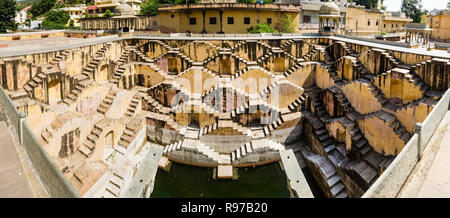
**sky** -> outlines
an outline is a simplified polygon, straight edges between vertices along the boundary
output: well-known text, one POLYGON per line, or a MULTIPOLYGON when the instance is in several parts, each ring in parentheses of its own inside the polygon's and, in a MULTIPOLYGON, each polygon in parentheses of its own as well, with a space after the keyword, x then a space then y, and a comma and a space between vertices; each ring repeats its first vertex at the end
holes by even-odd
MULTIPOLYGON (((445 9, 447 6, 447 4, 450 0, 422 0, 422 3, 423 9, 427 9, 429 11, 435 9, 445 9)), ((383 3, 384 7, 385 5, 387 9, 387 11, 400 11, 401 5, 401 0, 384 0, 383 3)))

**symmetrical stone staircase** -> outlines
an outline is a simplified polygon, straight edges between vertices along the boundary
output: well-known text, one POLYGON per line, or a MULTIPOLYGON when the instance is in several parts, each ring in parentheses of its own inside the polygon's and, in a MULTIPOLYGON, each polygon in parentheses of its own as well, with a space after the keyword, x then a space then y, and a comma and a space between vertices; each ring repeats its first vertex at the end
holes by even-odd
POLYGON ((38 72, 37 74, 24 85, 24 89, 32 99, 34 96, 34 91, 33 93, 34 88, 38 87, 39 84, 42 84, 44 78, 45 80, 46 76, 43 72, 38 72))
POLYGON ((231 152, 230 155, 231 162, 234 162, 239 159, 246 156, 253 151, 252 144, 251 142, 248 142, 237 149, 231 152))
POLYGON ((92 84, 93 84, 93 81, 89 80, 82 80, 84 81, 79 81, 67 96, 63 101, 65 104, 70 105, 76 102, 78 98, 81 94, 83 91, 85 89, 92 84))
POLYGON ((293 42, 295 41, 291 39, 289 40, 281 45, 280 44, 280 48, 284 50, 284 49, 289 47, 293 42))
POLYGON ((337 72, 334 64, 330 65, 327 65, 326 67, 330 76, 333 80, 335 84, 337 87, 341 87, 348 83, 348 82, 339 77, 338 73, 337 72))
POLYGON ((60 52, 54 59, 50 61, 50 64, 55 65, 56 65, 61 61, 65 60, 70 53, 70 51, 64 50, 60 52))
POLYGON ((112 78, 112 82, 117 85, 118 85, 120 79, 124 73, 126 69, 127 68, 123 65, 120 65, 116 71, 114 73, 112 78))
MULTIPOLYGON (((313 113, 306 112, 305 117, 309 120, 313 127, 313 130, 320 144, 324 149, 324 156, 337 168, 342 169, 347 172, 349 176, 357 182, 361 189, 366 190, 375 180, 378 175, 378 171, 377 167, 371 166, 364 158, 370 154, 370 157, 372 157, 374 152, 367 151, 364 157, 359 160, 352 160, 347 157, 345 149, 341 146, 336 146, 333 141, 323 123, 312 114, 313 113)), ((353 129, 354 137, 352 137, 352 141, 357 140, 362 140, 362 134, 360 135, 356 129, 353 129)), ((351 122, 346 125, 352 125, 351 122)), ((382 156, 378 156, 377 158, 382 158, 382 156)))
POLYGON ((115 97, 118 92, 117 90, 113 89, 111 89, 105 97, 97 109, 97 113, 98 112, 102 114, 106 114, 106 113, 109 109, 114 100, 115 97))
POLYGON ((397 120, 395 116, 389 113, 382 110, 376 112, 365 115, 365 119, 367 119, 375 116, 389 123, 389 125, 399 137, 400 139, 406 143, 408 142, 408 141, 411 137, 411 133, 407 132, 405 127, 401 125, 400 121, 397 120))
POLYGON ((131 100, 130 104, 127 109, 127 112, 126 110, 125 115, 129 117, 133 117, 135 115, 137 108, 138 105, 141 100, 141 96, 139 94, 135 94, 131 100))
POLYGON ((101 61, 106 57, 106 53, 108 49, 113 45, 109 43, 106 43, 101 49, 97 51, 90 62, 84 67, 82 67, 82 76, 84 76, 85 77, 81 77, 77 80, 81 81, 88 80, 86 79, 91 79, 91 80, 95 79, 94 76, 95 69, 97 69, 101 61))
POLYGON ((137 116, 132 119, 126 124, 126 127, 116 147, 116 151, 117 151, 123 155, 125 155, 125 153, 128 148, 128 147, 140 129, 141 121, 145 118, 141 116, 137 116))
MULTIPOLYGON (((179 150, 196 151, 210 159, 215 163, 219 163, 219 159, 221 159, 221 157, 220 153, 215 151, 211 148, 203 143, 197 140, 191 139, 187 139, 185 138, 184 140, 176 142, 166 146, 163 152, 163 154, 167 155, 171 152, 177 150, 179 150)), ((229 158, 228 160, 223 163, 227 163, 231 163, 230 162, 229 158)))
POLYGON ((317 56, 318 55, 317 50, 313 49, 309 51, 301 58, 305 59, 305 61, 314 61, 318 59, 317 56))
POLYGON ((285 146, 272 140, 267 139, 263 138, 265 139, 255 139, 243 145, 231 152, 230 153, 230 160, 235 163, 238 160, 247 156, 251 153, 257 150, 270 151, 274 151, 285 150, 285 146))
POLYGON ((86 139, 81 146, 79 146, 78 150, 86 157, 90 157, 92 154, 98 140, 105 127, 109 125, 109 123, 110 123, 108 119, 103 119, 101 120, 96 122, 93 127, 91 131, 88 135, 86 139))
POLYGON ((106 189, 102 197, 103 198, 116 198, 120 196, 120 194, 124 181, 117 173, 113 172, 113 174, 110 179, 106 187, 106 189))
POLYGON ((368 87, 371 92, 381 105, 384 105, 387 101, 388 103, 388 99, 387 99, 379 88, 372 84, 370 84, 369 87, 368 87))
POLYGON ((289 111, 292 112, 297 112, 306 109, 307 105, 306 106, 307 100, 307 98, 305 94, 303 94, 296 99, 290 104, 288 106, 289 111))
POLYGON ((49 126, 43 130, 41 134, 42 137, 46 143, 49 143, 51 139, 55 134, 55 130, 50 126, 49 126))
POLYGON ((284 76, 287 77, 293 73, 299 68, 302 66, 298 63, 297 63, 295 64, 290 68, 283 73, 284 76))
POLYGON ((210 125, 206 125, 202 128, 200 130, 199 136, 208 135, 208 134, 218 130, 218 118, 214 123, 210 125))
POLYGON ((338 198, 348 198, 347 190, 346 190, 344 185, 339 175, 335 166, 326 158, 322 156, 311 151, 309 147, 304 146, 300 148, 300 152, 307 163, 309 165, 313 167, 317 173, 313 174, 319 180, 323 187, 327 190, 326 195, 327 197, 338 198))

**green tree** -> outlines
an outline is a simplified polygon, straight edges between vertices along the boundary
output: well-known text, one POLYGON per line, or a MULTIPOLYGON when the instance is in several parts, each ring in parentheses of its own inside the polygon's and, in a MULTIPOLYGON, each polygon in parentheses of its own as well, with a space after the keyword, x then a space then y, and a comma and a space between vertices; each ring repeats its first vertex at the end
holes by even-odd
POLYGON ((61 10, 54 10, 47 12, 42 24, 43 27, 49 29, 61 29, 66 28, 66 26, 70 18, 70 16, 68 12, 61 10))
POLYGON ((142 7, 141 5, 141 10, 140 12, 142 15, 153 16, 158 14, 158 10, 159 2, 156 0, 148 0, 142 7))
POLYGON ((15 13, 16 5, 14 0, 0 0, 0 32, 4 33, 8 30, 16 30, 17 26, 14 20, 15 16, 15 13))
MULTIPOLYGON (((364 7, 368 9, 373 8, 377 8, 377 6, 378 0, 349 0, 349 2, 355 2, 356 4, 366 6, 364 7)), ((384 0, 380 1, 383 2, 383 1, 384 0)))
POLYGON ((21 1, 16 1, 16 11, 19 11, 26 7, 30 6, 34 3, 38 1, 39 0, 23 0, 21 1))
POLYGON ((31 9, 30 10, 30 11, 33 16, 33 17, 37 17, 47 12, 55 6, 56 0, 42 0, 34 3, 33 4, 31 9))
POLYGON ((74 27, 75 25, 74 24, 74 20, 72 19, 70 19, 69 23, 69 27, 74 27))
POLYGON ((106 10, 104 14, 103 13, 103 17, 112 17, 113 15, 110 10, 106 10))
POLYGON ((283 14, 280 20, 280 21, 279 25, 278 30, 283 33, 292 33, 296 32, 296 27, 291 16, 292 15, 287 14, 283 14))
POLYGON ((267 24, 257 24, 247 29, 248 33, 277 33, 279 32, 275 29, 271 27, 267 24))
POLYGON ((402 0, 401 9, 401 11, 405 13, 406 15, 407 16, 412 18, 414 23, 420 23, 421 19, 422 11, 422 4, 421 0, 402 0))
POLYGON ((448 2, 447 5, 447 9, 450 10, 450 2, 448 2))

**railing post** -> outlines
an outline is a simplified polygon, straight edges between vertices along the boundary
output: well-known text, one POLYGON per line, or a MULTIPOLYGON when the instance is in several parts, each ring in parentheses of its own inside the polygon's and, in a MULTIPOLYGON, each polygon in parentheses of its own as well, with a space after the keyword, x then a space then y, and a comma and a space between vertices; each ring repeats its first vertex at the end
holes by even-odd
POLYGON ((421 146, 421 135, 422 123, 418 122, 415 127, 415 132, 418 136, 418 140, 417 144, 418 148, 418 152, 417 156, 418 161, 420 161, 422 155, 421 146))
POLYGON ((18 131, 19 140, 20 144, 23 144, 23 124, 25 120, 26 115, 25 114, 24 112, 19 112, 19 118, 18 123, 19 121, 18 128, 19 126, 18 131))

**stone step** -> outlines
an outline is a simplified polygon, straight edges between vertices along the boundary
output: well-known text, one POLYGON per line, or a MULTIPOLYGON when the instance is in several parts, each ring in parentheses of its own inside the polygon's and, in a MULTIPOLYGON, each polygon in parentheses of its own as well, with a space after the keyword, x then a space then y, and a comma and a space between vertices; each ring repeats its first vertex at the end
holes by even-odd
POLYGON ((83 143, 83 145, 90 149, 91 150, 95 149, 95 147, 96 143, 92 142, 89 140, 85 140, 83 143))
POLYGON ((336 184, 332 187, 331 186, 330 192, 331 192, 333 196, 335 196, 343 190, 345 189, 344 185, 340 182, 336 184))
POLYGON ((94 145, 99 138, 93 134, 89 134, 87 137, 87 139, 94 143, 94 145))
POLYGON ((87 147, 83 145, 78 148, 78 149, 81 153, 82 154, 87 157, 89 157, 92 153, 92 151, 87 147))
POLYGON ((106 191, 110 192, 111 193, 115 196, 118 197, 120 193, 120 187, 119 187, 114 184, 110 182, 110 183, 107 184, 106 191))
POLYGON ((116 198, 116 196, 109 191, 104 190, 106 191, 105 192, 102 196, 102 198, 116 198))
POLYGON ((124 148, 127 148, 129 144, 129 143, 123 140, 119 140, 118 145, 119 145, 124 148))

